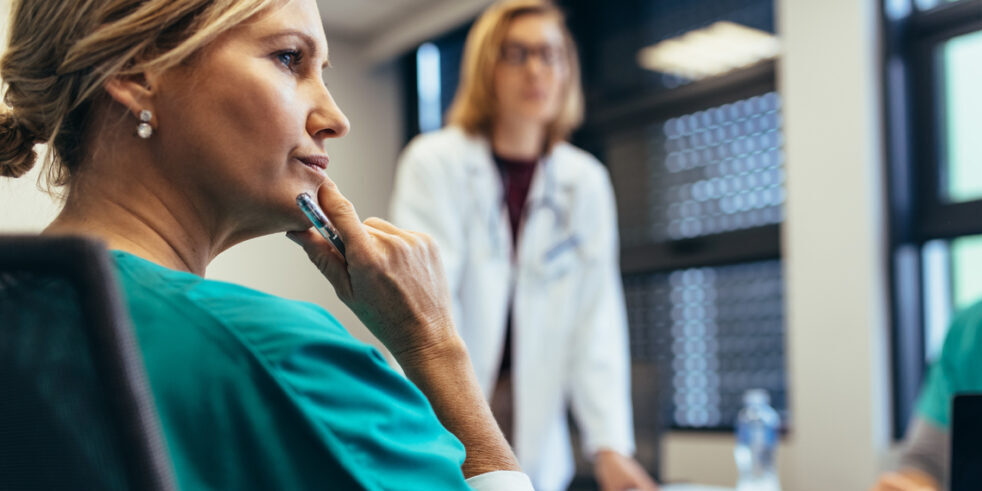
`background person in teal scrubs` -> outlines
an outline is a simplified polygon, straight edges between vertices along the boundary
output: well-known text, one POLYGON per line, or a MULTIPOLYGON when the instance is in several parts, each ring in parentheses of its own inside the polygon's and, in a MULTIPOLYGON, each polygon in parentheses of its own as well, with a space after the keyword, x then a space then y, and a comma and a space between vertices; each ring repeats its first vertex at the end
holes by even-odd
POLYGON ((0 64, 7 106, 0 114, 0 175, 17 178, 36 164, 35 143, 50 143, 53 184, 66 186, 65 208, 44 233, 100 237, 112 249, 142 352, 181 489, 531 489, 481 395, 466 351, 452 324, 446 282, 432 240, 373 218, 363 222, 326 174, 325 142, 348 132, 348 123, 322 82, 328 49, 315 0, 24 0, 13 2, 10 44, 0 64), (208 263, 221 251, 250 238, 285 230, 299 243, 345 301, 401 363, 411 383, 390 369, 376 350, 354 340, 329 314, 318 307, 203 278, 208 263), (294 198, 305 191, 315 195, 347 244, 346 260, 309 227, 294 198))
POLYGON ((959 313, 952 323, 946 336, 941 355, 931 368, 919 399, 916 413, 907 431, 902 450, 899 470, 884 475, 874 487, 873 491, 933 491, 942 489, 948 481, 950 466, 950 419, 952 400, 957 393, 982 391, 982 301, 959 313))

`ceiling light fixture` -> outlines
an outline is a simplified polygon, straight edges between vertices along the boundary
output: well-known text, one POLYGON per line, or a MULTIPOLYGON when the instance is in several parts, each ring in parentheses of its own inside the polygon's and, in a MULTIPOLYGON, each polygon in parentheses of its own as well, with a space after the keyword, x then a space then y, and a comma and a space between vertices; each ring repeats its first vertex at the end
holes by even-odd
POLYGON ((776 58, 780 51, 780 44, 776 36, 763 31, 727 21, 719 21, 707 27, 689 32, 681 36, 665 40, 640 50, 637 57, 639 65, 646 69, 679 76, 692 80, 698 80, 716 76, 766 60, 776 58))

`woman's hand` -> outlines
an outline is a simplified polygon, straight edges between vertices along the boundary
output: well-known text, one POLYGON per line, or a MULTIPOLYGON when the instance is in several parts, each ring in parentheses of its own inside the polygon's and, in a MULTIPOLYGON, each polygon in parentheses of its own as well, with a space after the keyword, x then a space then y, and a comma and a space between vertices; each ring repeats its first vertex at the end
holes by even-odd
POLYGON ((937 482, 930 476, 920 471, 913 469, 905 469, 900 471, 884 474, 879 480, 871 489, 871 491, 938 491, 940 488, 937 482))
POLYGON ((520 470, 517 460, 499 429, 481 392, 467 352, 453 325, 448 287, 436 247, 427 235, 402 230, 382 220, 373 218, 361 223, 351 203, 341 195, 333 181, 328 180, 318 191, 318 201, 345 244, 347 260, 313 229, 289 233, 290 238, 301 244, 310 258, 330 281, 341 299, 394 355, 408 377, 426 396, 441 423, 458 437, 468 451, 462 469, 465 478, 497 470, 520 470))
POLYGON ((439 355, 442 349, 459 345, 459 339, 453 327, 449 291, 435 243, 424 234, 402 230, 381 219, 370 218, 361 223, 352 204, 339 191, 334 182, 328 179, 318 192, 319 203, 345 244, 347 260, 312 228, 302 232, 289 232, 288 236, 302 246, 310 259, 333 285, 339 297, 392 353, 401 364, 414 358, 439 355))
POLYGON ((650 491, 657 491, 658 487, 639 463, 632 458, 610 450, 601 450, 596 454, 594 468, 600 491, 625 491, 629 490, 650 491))

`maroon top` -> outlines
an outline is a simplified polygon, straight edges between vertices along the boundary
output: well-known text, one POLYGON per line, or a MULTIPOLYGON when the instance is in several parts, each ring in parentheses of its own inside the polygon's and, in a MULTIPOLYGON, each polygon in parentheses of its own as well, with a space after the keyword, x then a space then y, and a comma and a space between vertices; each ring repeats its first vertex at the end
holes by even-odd
POLYGON ((504 158, 494 153, 493 157, 502 177, 505 193, 505 201, 508 211, 512 233, 513 245, 517 245, 519 223, 526 203, 531 184, 537 165, 537 160, 517 160, 504 158))
MULTIPOLYGON (((505 203, 507 207, 512 234, 513 254, 517 247, 520 223, 534 174, 537 167, 538 160, 522 160, 508 159, 494 153, 493 157, 501 176, 505 193, 505 203)), ((507 318, 505 344, 499 373, 499 377, 510 373, 511 367, 512 322, 511 307, 509 305, 509 314, 507 318)))

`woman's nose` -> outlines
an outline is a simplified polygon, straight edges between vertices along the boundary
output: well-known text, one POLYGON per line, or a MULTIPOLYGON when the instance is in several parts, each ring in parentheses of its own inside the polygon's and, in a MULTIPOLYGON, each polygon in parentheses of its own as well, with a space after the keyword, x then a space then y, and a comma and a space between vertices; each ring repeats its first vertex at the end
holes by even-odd
POLYGON ((320 140, 328 138, 338 138, 346 135, 350 128, 350 124, 348 119, 341 110, 325 87, 322 91, 314 108, 308 118, 307 127, 308 133, 316 139, 320 140))
POLYGON ((525 61, 524 68, 527 73, 533 76, 542 76, 551 68, 545 61, 541 53, 537 53, 533 54, 530 54, 525 61))

